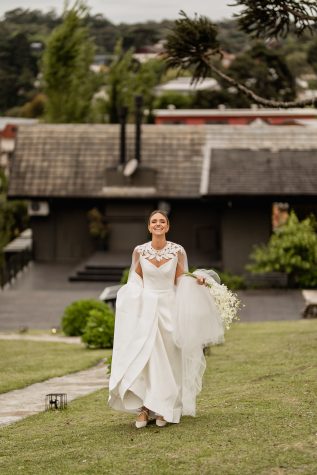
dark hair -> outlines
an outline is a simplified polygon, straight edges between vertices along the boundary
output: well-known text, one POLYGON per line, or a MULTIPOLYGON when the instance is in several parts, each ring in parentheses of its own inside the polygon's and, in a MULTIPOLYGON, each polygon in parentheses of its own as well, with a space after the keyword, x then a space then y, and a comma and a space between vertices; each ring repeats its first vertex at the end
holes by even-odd
POLYGON ((166 212, 162 210, 159 209, 152 211, 148 219, 148 226, 150 223, 151 219, 153 215, 158 213, 162 215, 166 218, 168 226, 170 224, 168 216, 166 212))

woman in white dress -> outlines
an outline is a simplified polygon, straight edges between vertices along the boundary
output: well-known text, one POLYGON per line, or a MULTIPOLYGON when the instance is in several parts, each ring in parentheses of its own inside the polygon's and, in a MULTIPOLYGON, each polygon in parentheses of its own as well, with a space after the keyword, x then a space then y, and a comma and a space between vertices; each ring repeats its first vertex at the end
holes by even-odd
POLYGON ((168 423, 178 423, 182 415, 195 415, 196 397, 201 388, 202 376, 205 368, 204 345, 223 341, 224 326, 214 301, 204 285, 205 275, 197 275, 196 281, 184 275, 188 270, 186 254, 182 246, 166 240, 166 234, 169 229, 169 219, 163 211, 157 209, 150 216, 147 226, 153 240, 134 249, 128 281, 118 292, 116 307, 116 316, 111 375, 109 383, 109 403, 112 408, 137 414, 136 428, 146 427, 149 418, 154 417, 158 426, 162 427, 168 423))

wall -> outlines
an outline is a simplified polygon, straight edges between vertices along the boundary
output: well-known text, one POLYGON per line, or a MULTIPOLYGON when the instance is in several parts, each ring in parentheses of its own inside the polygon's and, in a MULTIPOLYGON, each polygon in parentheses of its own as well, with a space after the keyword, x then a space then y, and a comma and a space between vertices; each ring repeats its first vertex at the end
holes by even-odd
POLYGON ((267 203, 262 203, 257 200, 257 206, 254 205, 254 198, 250 198, 248 203, 244 204, 236 204, 234 201, 225 208, 222 215, 222 254, 223 270, 235 273, 243 273, 245 266, 249 261, 249 256, 254 244, 266 243, 271 233, 271 202, 267 203))
POLYGON ((94 243, 89 233, 87 215, 88 210, 94 206, 94 203, 88 201, 74 200, 51 200, 50 205, 50 214, 46 217, 32 217, 31 222, 31 226, 33 231, 34 247, 34 256, 35 260, 40 261, 65 263, 70 262, 77 262, 88 256, 92 252, 94 243))

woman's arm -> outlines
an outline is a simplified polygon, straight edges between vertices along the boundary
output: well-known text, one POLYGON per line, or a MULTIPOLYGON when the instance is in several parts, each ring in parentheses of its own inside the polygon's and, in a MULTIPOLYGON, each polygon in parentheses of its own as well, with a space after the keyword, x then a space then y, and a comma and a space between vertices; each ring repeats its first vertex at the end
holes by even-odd
POLYGON ((140 260, 140 255, 138 251, 137 252, 137 247, 136 247, 133 252, 132 257, 132 264, 130 270, 130 272, 133 271, 143 279, 143 274, 141 265, 140 260))
MULTIPOLYGON (((175 274, 175 284, 177 284, 177 279, 182 276, 185 272, 188 272, 188 266, 187 257, 185 251, 182 253, 178 252, 178 261, 175 274)), ((202 285, 206 284, 205 283, 205 278, 200 276, 197 276, 196 280, 197 284, 202 285)))
POLYGON ((139 261, 136 266, 135 269, 134 269, 137 274, 142 278, 143 278, 143 274, 142 269, 140 263, 140 261, 139 261))

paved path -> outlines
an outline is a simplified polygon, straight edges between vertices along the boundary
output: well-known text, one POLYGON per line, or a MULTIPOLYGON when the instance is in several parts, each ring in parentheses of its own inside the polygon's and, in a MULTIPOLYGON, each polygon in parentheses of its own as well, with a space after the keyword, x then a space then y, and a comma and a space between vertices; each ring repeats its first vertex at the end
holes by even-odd
POLYGON ((68 402, 76 398, 84 396, 102 388, 106 388, 108 383, 108 378, 104 362, 90 369, 74 373, 60 377, 53 378, 43 382, 33 384, 25 388, 8 392, 0 395, 0 426, 8 425, 29 416, 45 410, 45 395, 51 393, 66 393, 68 402))
POLYGON ((55 342, 73 344, 83 344, 80 337, 71 337, 55 335, 40 334, 38 335, 27 334, 9 333, 0 332, 0 340, 18 340, 23 341, 27 340, 28 341, 51 342, 55 342))
MULTIPOLYGON (((73 301, 88 298, 98 298, 105 286, 112 284, 81 282, 68 282, 68 276, 74 267, 68 265, 48 264, 35 263, 31 265, 16 281, 10 288, 0 293, 0 331, 17 331, 23 328, 40 329, 45 330, 55 327, 59 327, 61 316, 66 306, 73 301)), ((249 290, 237 292, 245 306, 241 313, 241 322, 279 320, 293 320, 300 319, 305 305, 304 292, 298 290, 267 289, 263 290, 249 290)))
POLYGON ((13 330, 17 331, 22 328, 42 329, 43 330, 60 326, 61 317, 66 306, 72 302, 81 299, 93 298, 97 300, 106 284, 98 282, 68 282, 68 277, 73 267, 64 265, 56 265, 40 264, 36 263, 29 266, 16 280, 10 287, 0 292, 0 331, 13 330))
POLYGON ((269 321, 292 320, 297 320, 301 318, 305 305, 304 291, 297 290, 264 289, 266 290, 247 290, 237 292, 242 302, 245 306, 241 311, 240 322, 258 322, 269 321))

